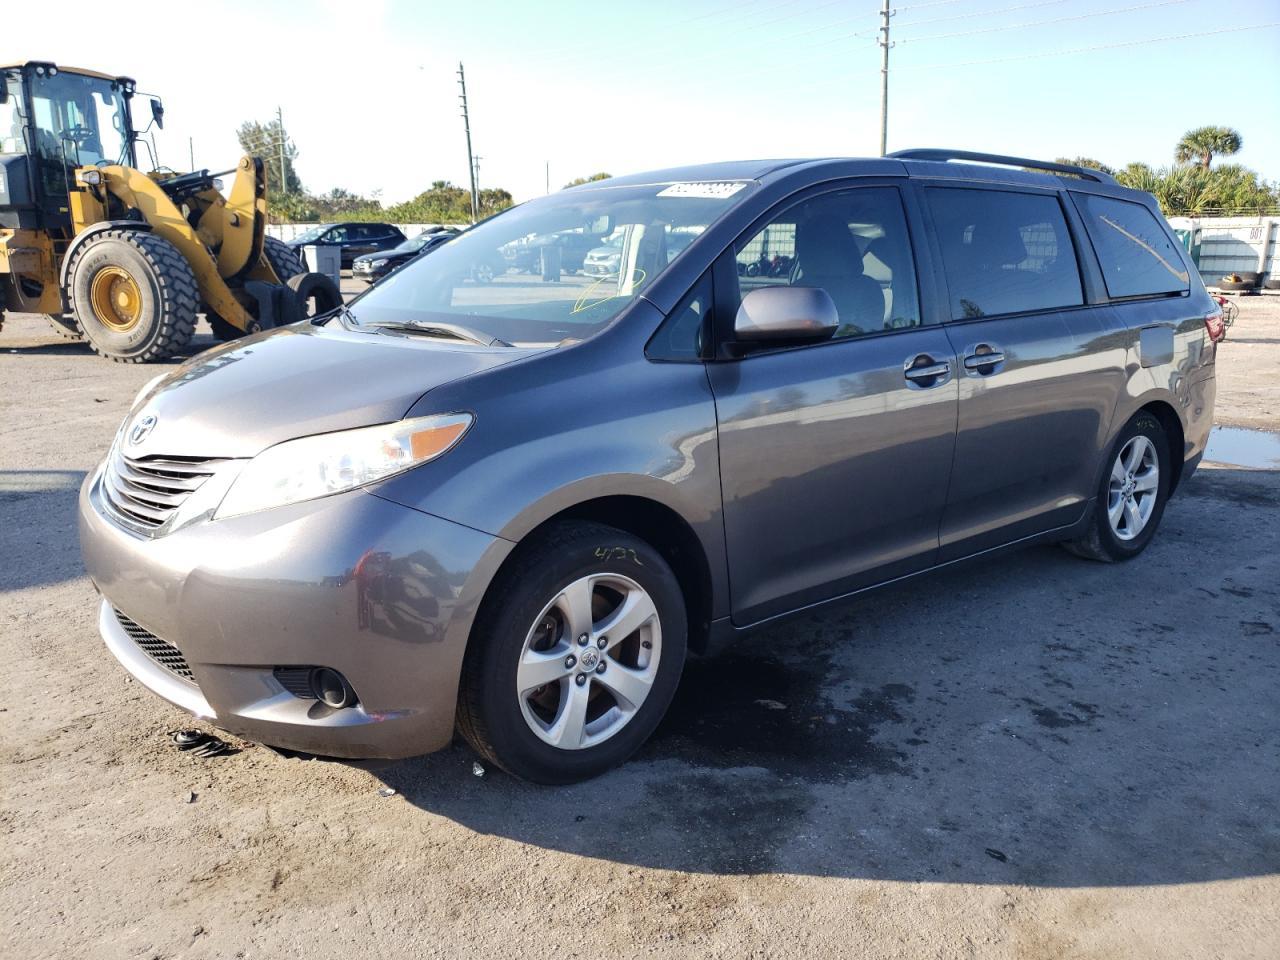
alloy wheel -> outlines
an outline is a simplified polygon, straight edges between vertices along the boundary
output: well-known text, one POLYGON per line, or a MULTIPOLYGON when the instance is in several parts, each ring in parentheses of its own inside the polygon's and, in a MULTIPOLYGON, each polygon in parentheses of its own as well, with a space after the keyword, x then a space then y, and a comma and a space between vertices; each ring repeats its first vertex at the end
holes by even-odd
POLYGON ((516 674, 516 692, 525 721, 538 738, 558 749, 578 750, 596 746, 620 732, 642 707, 656 679, 661 653, 661 625, 656 605, 647 591, 628 577, 612 573, 583 576, 564 587, 541 611, 526 636, 516 674))
POLYGON ((1109 481, 1107 511, 1112 532, 1122 541, 1131 541, 1141 533, 1149 521, 1156 504, 1159 491, 1159 459, 1155 446, 1147 436, 1139 434, 1130 439, 1122 448, 1114 461, 1109 481))

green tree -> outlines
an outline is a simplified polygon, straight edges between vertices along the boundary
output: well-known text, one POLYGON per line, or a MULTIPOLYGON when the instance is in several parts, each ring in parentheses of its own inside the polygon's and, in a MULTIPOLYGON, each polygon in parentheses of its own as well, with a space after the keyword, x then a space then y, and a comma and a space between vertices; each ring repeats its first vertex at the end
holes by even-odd
MULTIPOLYGON (((390 207, 385 212, 386 218, 394 222, 419 223, 468 223, 471 219, 470 194, 468 190, 443 180, 433 182, 429 188, 410 200, 390 207)), ((513 201, 510 193, 500 187, 480 190, 480 217, 487 217, 511 206, 513 201)))
POLYGON ((265 124, 255 121, 247 121, 241 124, 237 131, 237 137, 242 149, 246 153, 263 159, 267 167, 269 187, 268 195, 269 199, 287 194, 300 194, 304 192, 302 183, 294 167, 294 162, 298 155, 296 146, 278 120, 272 120, 265 124), (281 180, 281 154, 284 158, 283 184, 281 180))
POLYGON ((599 172, 586 177, 579 177, 564 185, 564 189, 592 182, 610 179, 612 175, 605 172, 599 172))
POLYGON ((1108 174, 1114 175, 1116 171, 1107 165, 1101 162, 1088 157, 1079 156, 1072 158, 1056 158, 1055 162, 1057 163, 1084 167, 1101 171, 1108 174))
POLYGON ((1177 144, 1175 150, 1175 159, 1178 164, 1185 164, 1194 161, 1202 168, 1208 169, 1214 156, 1229 156, 1239 152, 1242 146, 1242 137, 1238 131, 1229 127, 1215 126, 1205 126, 1188 131, 1177 144))

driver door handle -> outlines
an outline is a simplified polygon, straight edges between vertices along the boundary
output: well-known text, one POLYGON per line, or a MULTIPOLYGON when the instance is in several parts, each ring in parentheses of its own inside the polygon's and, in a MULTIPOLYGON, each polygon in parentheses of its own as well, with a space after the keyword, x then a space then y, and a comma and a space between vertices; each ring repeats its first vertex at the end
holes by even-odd
POLYGON ((904 364, 904 376, 912 387, 918 389, 926 388, 940 385, 950 379, 951 365, 949 361, 938 361, 927 354, 919 354, 906 360, 904 364))

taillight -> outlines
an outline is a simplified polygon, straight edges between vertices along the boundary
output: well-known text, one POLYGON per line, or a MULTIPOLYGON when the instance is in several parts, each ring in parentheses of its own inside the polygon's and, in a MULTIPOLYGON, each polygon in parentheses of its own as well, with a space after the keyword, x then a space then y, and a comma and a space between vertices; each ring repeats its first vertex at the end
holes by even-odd
POLYGON ((1220 309, 1208 314, 1204 318, 1205 327, 1210 340, 1215 344, 1221 341, 1225 338, 1226 329, 1223 316, 1223 312, 1220 309))

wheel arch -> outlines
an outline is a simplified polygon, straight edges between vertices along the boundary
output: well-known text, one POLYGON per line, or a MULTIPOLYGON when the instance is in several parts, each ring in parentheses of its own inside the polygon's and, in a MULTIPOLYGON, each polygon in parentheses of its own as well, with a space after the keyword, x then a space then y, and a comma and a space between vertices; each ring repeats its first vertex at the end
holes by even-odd
POLYGON ((1185 461, 1185 434, 1182 422, 1175 409, 1170 403, 1162 399, 1154 399, 1145 403, 1135 411, 1135 415, 1141 412, 1149 412, 1159 421, 1169 441, 1169 451, 1171 455, 1171 474, 1169 490, 1170 496, 1175 491, 1181 479, 1185 461))
POLYGON ((707 649, 713 606, 714 585, 709 558, 694 528, 673 508, 657 500, 633 494, 614 494, 586 499, 561 508, 538 522, 521 537, 518 545, 506 556, 490 581, 490 587, 521 552, 521 547, 535 542, 541 534, 556 524, 575 521, 589 521, 617 528, 644 540, 660 552, 675 574, 684 595, 688 624, 688 646, 691 651, 702 653, 707 649))

